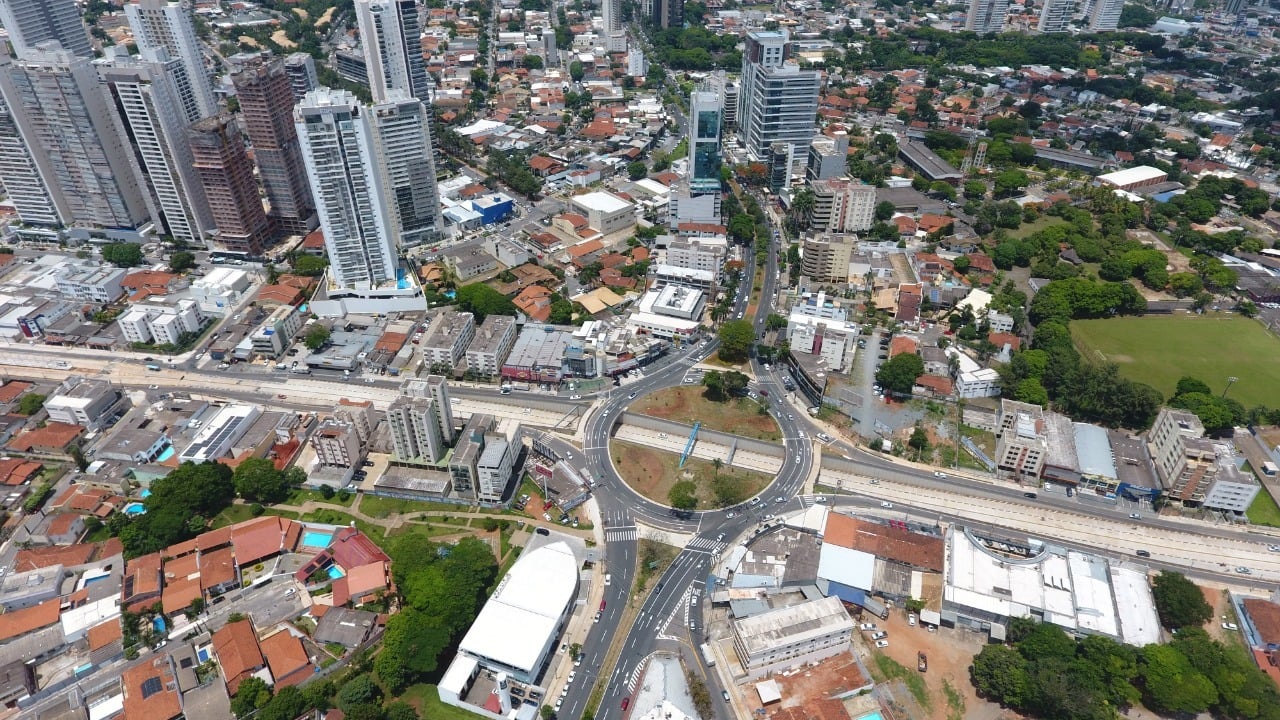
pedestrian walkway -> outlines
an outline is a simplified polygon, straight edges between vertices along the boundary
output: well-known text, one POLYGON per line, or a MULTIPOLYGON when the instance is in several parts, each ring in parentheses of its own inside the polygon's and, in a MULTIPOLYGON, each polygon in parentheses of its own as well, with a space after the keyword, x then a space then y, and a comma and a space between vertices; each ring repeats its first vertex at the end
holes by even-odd
POLYGON ((707 551, 714 554, 726 547, 726 543, 701 537, 696 537, 684 547, 692 550, 707 551))
POLYGON ((634 541, 638 539, 638 530, 633 526, 629 528, 611 528, 606 531, 605 536, 606 542, 619 542, 634 541))

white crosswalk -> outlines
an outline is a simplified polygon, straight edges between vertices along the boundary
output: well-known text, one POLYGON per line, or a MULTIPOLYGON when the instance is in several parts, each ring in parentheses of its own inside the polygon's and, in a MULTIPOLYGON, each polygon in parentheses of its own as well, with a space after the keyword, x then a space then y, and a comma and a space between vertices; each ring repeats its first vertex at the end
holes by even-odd
POLYGON ((611 529, 606 531, 606 542, 618 542, 633 541, 637 539, 638 535, 637 530, 633 528, 631 529, 611 529))
POLYGON ((686 545, 686 549, 703 550, 714 553, 717 552, 728 545, 724 542, 712 540, 708 538, 696 537, 686 545))

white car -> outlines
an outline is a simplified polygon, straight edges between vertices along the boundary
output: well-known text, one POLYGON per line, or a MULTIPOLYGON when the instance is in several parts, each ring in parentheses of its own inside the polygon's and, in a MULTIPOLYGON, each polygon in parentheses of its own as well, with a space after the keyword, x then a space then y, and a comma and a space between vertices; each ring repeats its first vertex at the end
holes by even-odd
POLYGON ((611 574, 606 574, 604 578, 604 584, 606 587, 611 585, 611 574))
POLYGON ((935 478, 945 478, 947 477, 946 473, 941 472, 936 470, 933 474, 935 478))
POLYGON ((827 501, 827 497, 823 496, 816 496, 813 501, 818 504, 825 504, 827 501))
POLYGON ((684 378, 684 383, 688 384, 692 384, 696 382, 697 382, 696 378, 688 377, 684 378))
POLYGON ((727 518, 725 519, 731 519, 735 517, 736 517, 736 513, 732 512, 728 512, 725 517, 727 518))
POLYGON ((1227 622, 1223 622, 1221 625, 1222 629, 1232 631, 1238 630, 1238 625, 1234 623, 1227 622))
POLYGON ((889 647, 889 642, 886 640, 878 640, 875 644, 877 648, 883 649, 889 647))
POLYGON ((569 397, 570 400, 578 400, 582 399, 582 395, 574 394, 569 397))
POLYGON ((883 508, 888 509, 892 509, 893 507, 892 503, 887 501, 883 501, 880 503, 880 507, 883 508))
POLYGON ((860 631, 874 631, 877 629, 877 625, 874 623, 864 623, 860 625, 860 631))

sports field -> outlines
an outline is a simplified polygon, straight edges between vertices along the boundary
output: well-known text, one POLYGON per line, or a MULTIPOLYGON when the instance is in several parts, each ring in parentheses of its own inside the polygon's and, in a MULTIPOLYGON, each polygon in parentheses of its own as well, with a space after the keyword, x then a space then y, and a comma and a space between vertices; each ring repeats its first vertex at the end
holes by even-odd
POLYGON ((1181 376, 1189 375, 1204 381, 1217 393, 1222 393, 1232 375, 1239 379, 1231 387, 1229 395, 1247 408, 1255 405, 1280 406, 1280 342, 1257 321, 1234 315, 1180 315, 1131 317, 1071 321, 1070 326, 1073 337, 1082 354, 1092 361, 1116 362, 1125 377, 1151 384, 1169 398, 1181 376))

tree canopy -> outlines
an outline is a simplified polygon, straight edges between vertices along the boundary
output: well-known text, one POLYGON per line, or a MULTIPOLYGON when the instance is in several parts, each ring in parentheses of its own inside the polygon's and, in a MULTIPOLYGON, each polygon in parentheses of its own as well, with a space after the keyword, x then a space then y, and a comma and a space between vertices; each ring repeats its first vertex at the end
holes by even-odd
POLYGON ((511 300, 496 290, 482 283, 474 283, 458 287, 456 296, 457 306, 464 311, 470 312, 474 315, 476 324, 482 323, 484 319, 490 315, 500 315, 513 316, 517 314, 517 309, 511 300))
POLYGON ((283 502, 288 496, 292 477, 284 471, 277 469, 273 461, 266 458, 250 457, 242 461, 233 472, 233 479, 237 493, 246 501, 273 504, 283 502))
POLYGON ((1152 583, 1152 591, 1161 625, 1169 629, 1177 629, 1202 625, 1213 617, 1213 609, 1205 599, 1200 588, 1181 573, 1167 571, 1163 571, 1157 575, 1152 583))
POLYGON ((231 467, 215 462, 198 464, 186 462, 163 477, 152 481, 150 488, 151 493, 143 502, 146 512, 131 518, 122 514, 114 515, 107 525, 121 540, 127 557, 134 557, 156 551, 192 537, 205 529, 209 520, 231 504, 236 492, 231 467))
POLYGON ((722 359, 728 362, 736 362, 746 359, 755 340, 755 331, 751 321, 744 320, 731 320, 722 324, 718 332, 720 344, 719 355, 722 359))
POLYGON ((119 267, 132 267, 142 264, 144 257, 141 246, 136 243, 112 243, 100 247, 103 260, 119 267))
POLYGON ((876 381, 885 389, 896 394, 910 394, 917 378, 924 373, 924 367, 923 360, 917 355, 913 353, 901 353, 886 361, 876 372, 876 381))

